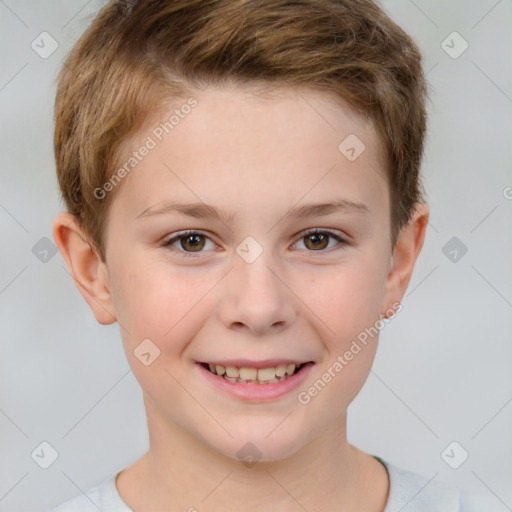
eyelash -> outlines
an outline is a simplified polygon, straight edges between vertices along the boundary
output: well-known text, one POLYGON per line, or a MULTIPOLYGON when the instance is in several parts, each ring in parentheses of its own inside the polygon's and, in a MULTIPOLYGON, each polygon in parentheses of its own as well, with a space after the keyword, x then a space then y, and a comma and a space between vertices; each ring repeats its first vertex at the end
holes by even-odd
MULTIPOLYGON (((171 248, 180 253, 182 253, 182 257, 198 257, 205 251, 193 252, 171 247, 173 243, 191 235, 198 235, 206 237, 213 242, 206 234, 199 231, 191 230, 186 230, 188 231, 181 232, 169 239, 165 240, 161 245, 165 247, 171 248)), ((333 238, 339 242, 338 246, 335 247, 334 251, 342 250, 344 246, 349 245, 348 241, 341 237, 333 231, 328 229, 321 229, 315 228, 302 233, 298 241, 311 235, 320 234, 327 235, 331 238, 333 238)), ((317 252, 321 253, 328 251, 326 249, 316 251, 312 250, 307 251, 312 253, 317 252)))

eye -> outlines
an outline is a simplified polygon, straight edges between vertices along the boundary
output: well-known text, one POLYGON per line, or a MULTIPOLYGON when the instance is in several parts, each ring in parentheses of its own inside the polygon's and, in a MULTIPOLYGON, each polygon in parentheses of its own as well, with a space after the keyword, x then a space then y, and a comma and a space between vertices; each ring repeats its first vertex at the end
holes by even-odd
MULTIPOLYGON (((182 257, 198 257, 203 251, 207 242, 210 242, 214 249, 215 245, 207 235, 197 231, 189 230, 187 231, 178 233, 172 237, 163 241, 162 246, 171 248, 182 257)), ((333 231, 326 229, 314 229, 302 233, 301 240, 305 240, 306 249, 310 252, 323 252, 329 245, 329 241, 333 239, 338 242, 334 250, 339 250, 348 245, 347 241, 333 231)))
POLYGON ((188 257, 195 257, 197 253, 201 253, 206 244, 206 241, 210 241, 214 245, 208 236, 200 232, 191 230, 183 232, 177 234, 171 238, 166 240, 162 244, 163 246, 168 247, 174 246, 175 244, 179 244, 177 248, 175 246, 176 252, 181 253, 181 256, 188 257))
POLYGON ((304 244, 309 251, 319 251, 321 252, 328 247, 330 238, 339 242, 335 250, 342 249, 348 242, 331 230, 325 229, 314 229, 306 232, 302 233, 301 239, 306 241, 304 244))

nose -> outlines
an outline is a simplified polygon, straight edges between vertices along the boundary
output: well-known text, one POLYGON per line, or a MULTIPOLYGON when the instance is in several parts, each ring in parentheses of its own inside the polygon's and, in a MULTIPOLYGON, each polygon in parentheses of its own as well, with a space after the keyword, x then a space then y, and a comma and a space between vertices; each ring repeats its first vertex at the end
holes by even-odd
POLYGON ((222 297, 220 302, 219 315, 226 328, 230 329, 247 330, 255 335, 274 334, 289 327, 297 314, 294 306, 294 294, 287 285, 285 277, 277 264, 273 264, 271 257, 266 258, 265 250, 254 262, 248 263, 236 255, 232 269, 226 277, 224 285, 220 293, 222 297))

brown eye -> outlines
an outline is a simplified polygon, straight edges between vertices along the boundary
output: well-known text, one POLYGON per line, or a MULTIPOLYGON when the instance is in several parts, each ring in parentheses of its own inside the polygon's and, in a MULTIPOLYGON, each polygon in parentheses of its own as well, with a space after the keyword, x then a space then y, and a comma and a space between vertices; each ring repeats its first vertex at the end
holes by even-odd
POLYGON ((317 250, 325 249, 328 245, 328 243, 330 236, 322 233, 313 233, 305 236, 304 239, 306 241, 310 241, 310 243, 305 243, 308 249, 317 250))
POLYGON ((315 229, 308 232, 304 232, 298 243, 303 241, 307 251, 312 252, 332 252, 339 249, 343 249, 345 246, 349 245, 347 241, 331 230, 325 230, 315 229), (329 244, 332 240, 339 242, 332 247, 333 251, 327 251, 329 244))
POLYGON ((189 235, 183 236, 179 238, 181 246, 184 250, 192 252, 201 251, 205 244, 204 236, 199 234, 193 234, 189 235))
POLYGON ((214 249, 215 245, 207 235, 194 231, 187 231, 179 233, 175 236, 167 240, 162 243, 163 246, 170 249, 179 256, 187 257, 188 256, 200 256, 208 251, 205 248, 207 242, 211 243, 214 249))

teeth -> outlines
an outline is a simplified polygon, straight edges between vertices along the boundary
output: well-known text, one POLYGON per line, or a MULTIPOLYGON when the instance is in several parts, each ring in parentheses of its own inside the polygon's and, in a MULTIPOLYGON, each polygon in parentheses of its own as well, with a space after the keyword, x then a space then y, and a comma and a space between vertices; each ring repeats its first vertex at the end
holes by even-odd
POLYGON ((291 364, 287 365, 287 370, 288 375, 292 375, 294 372, 296 367, 295 364, 291 364))
POLYGON ((274 378, 270 380, 263 381, 257 380, 246 380, 239 378, 232 378, 228 377, 226 374, 222 376, 226 380, 237 383, 241 383, 248 384, 246 383, 258 384, 262 385, 267 384, 276 383, 286 379, 288 377, 287 376, 279 378, 274 378))
POLYGON ((282 377, 286 374, 287 370, 287 366, 285 365, 278 365, 276 369, 276 376, 278 377, 282 377))
POLYGON ((211 372, 233 382, 249 382, 270 383, 279 382, 294 374, 302 365, 288 364, 290 365, 279 365, 276 367, 270 367, 257 369, 249 367, 241 367, 241 368, 230 366, 225 367, 221 365, 216 365, 209 363, 208 366, 211 372))
POLYGON ((239 369, 236 367, 228 366, 225 368, 227 376, 231 378, 239 378, 239 369))
POLYGON ((276 368, 272 367, 268 368, 266 368, 258 369, 257 374, 257 380, 264 381, 268 381, 274 379, 276 375, 276 368))
POLYGON ((239 375, 240 379, 245 380, 256 380, 257 378, 260 380, 266 380, 259 377, 259 372, 258 370, 254 368, 242 367, 239 371, 239 375))

